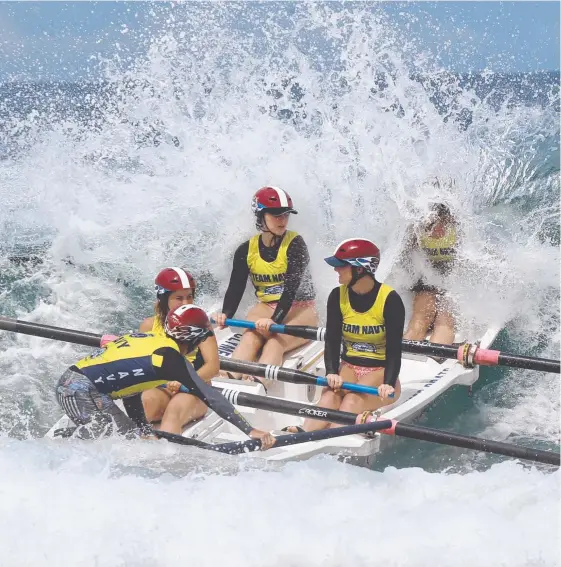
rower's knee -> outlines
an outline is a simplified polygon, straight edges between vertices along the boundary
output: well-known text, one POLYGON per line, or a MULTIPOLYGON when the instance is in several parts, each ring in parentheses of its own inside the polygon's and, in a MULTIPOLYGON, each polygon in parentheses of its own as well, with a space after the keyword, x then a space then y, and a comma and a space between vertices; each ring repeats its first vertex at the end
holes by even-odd
POLYGON ((273 337, 264 344, 260 358, 260 362, 265 363, 272 363, 276 364, 280 362, 276 360, 279 356, 282 357, 285 351, 285 346, 282 340, 277 337, 273 337))
POLYGON ((325 388, 319 400, 318 405, 322 407, 327 407, 331 409, 337 409, 341 404, 344 395, 340 392, 336 392, 330 389, 325 388))
POLYGON ((340 408, 341 411, 347 411, 351 412, 356 413, 363 411, 364 401, 364 396, 360 394, 349 392, 343 399, 340 408))

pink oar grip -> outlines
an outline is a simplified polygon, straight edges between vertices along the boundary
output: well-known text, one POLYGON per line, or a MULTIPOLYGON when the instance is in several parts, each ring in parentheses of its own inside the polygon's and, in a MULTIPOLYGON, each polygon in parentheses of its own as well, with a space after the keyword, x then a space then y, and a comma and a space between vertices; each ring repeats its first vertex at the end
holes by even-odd
POLYGON ((488 365, 493 366, 499 364, 499 359, 500 351, 495 350, 483 349, 478 349, 475 354, 474 358, 474 362, 481 365, 488 365))
MULTIPOLYGON (((378 420, 371 412, 367 411, 360 414, 358 414, 354 424, 358 424, 371 423, 378 420)), ((392 418, 391 421, 392 425, 390 428, 379 430, 382 434, 383 433, 391 435, 395 434, 395 428, 398 422, 392 418)), ((386 420, 388 419, 382 416, 379 418, 382 420, 386 420)))
POLYGON ((103 335, 100 341, 100 346, 102 347, 106 345, 108 343, 113 341, 118 338, 118 336, 112 335, 103 335))

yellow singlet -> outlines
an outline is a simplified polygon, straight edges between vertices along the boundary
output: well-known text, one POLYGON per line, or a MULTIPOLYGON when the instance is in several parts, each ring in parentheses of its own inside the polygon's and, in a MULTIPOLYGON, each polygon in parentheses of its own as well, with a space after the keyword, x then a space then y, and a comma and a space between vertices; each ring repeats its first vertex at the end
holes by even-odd
POLYGON ((344 355, 348 357, 357 357, 375 360, 386 360, 386 331, 383 313, 387 297, 393 289, 389 286, 382 283, 375 301, 372 307, 364 313, 357 312, 351 307, 349 296, 348 287, 344 285, 340 286, 340 305, 343 321, 343 327, 342 334, 344 355))
POLYGON ((284 235, 276 259, 272 262, 267 262, 260 257, 259 250, 259 235, 253 236, 249 242, 249 248, 247 262, 250 274, 251 280, 255 288, 255 293, 260 302, 266 303, 278 301, 283 293, 285 275, 288 268, 288 264, 287 251, 290 244, 297 235, 299 234, 293 231, 287 231, 284 235))
POLYGON ((426 233, 420 236, 420 244, 421 248, 431 263, 449 262, 455 260, 455 248, 457 241, 456 227, 452 226, 448 226, 445 235, 439 238, 433 237, 426 233))

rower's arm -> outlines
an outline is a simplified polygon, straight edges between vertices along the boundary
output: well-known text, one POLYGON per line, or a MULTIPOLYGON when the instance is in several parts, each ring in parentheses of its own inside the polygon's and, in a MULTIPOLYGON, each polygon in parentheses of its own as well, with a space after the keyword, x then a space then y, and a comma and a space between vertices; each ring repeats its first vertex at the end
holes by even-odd
POLYGON ((340 288, 338 287, 331 291, 327 304, 327 314, 325 343, 324 358, 326 370, 326 374, 339 374, 342 336, 342 327, 343 321, 340 306, 340 288))
POLYGON ((142 332, 149 332, 152 330, 154 322, 155 316, 151 316, 143 320, 139 327, 139 331, 142 332))
POLYGON ((169 381, 177 381, 184 385, 191 393, 200 399, 221 417, 230 422, 248 435, 254 428, 237 412, 232 404, 211 386, 203 381, 197 374, 192 365, 187 361, 176 351, 168 347, 157 350, 155 354, 162 354, 163 358, 162 365, 159 369, 159 374, 165 379, 169 381))
POLYGON ((229 318, 234 316, 241 301, 245 290, 249 273, 249 269, 247 261, 249 250, 249 240, 238 247, 234 255, 233 265, 229 284, 224 299, 222 311, 229 318))
POLYGON ((402 344, 403 334, 405 319, 405 311, 403 303, 398 293, 394 290, 389 293, 384 308, 384 319, 386 330, 386 359, 384 373, 384 383, 395 387, 396 382, 401 368, 402 344))
POLYGON ((288 313, 291 307, 301 283, 303 275, 308 266, 310 259, 307 247, 302 237, 298 234, 290 244, 287 251, 287 260, 288 264, 284 282, 284 289, 276 308, 271 318, 276 323, 280 325, 288 313))
POLYGON ((197 373, 202 380, 208 383, 213 378, 218 375, 220 368, 218 349, 218 346, 216 338, 213 334, 205 339, 199 346, 200 353, 203 360, 203 364, 197 371, 197 373))

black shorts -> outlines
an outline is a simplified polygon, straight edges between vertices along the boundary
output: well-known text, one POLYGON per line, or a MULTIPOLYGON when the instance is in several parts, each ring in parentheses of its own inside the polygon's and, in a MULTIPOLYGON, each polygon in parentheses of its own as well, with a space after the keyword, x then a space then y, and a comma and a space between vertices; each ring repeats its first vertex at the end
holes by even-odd
POLYGON ((411 289, 410 287, 410 291, 417 293, 422 292, 429 292, 434 293, 437 295, 442 295, 446 292, 443 289, 433 286, 427 284, 420 278, 411 289))

